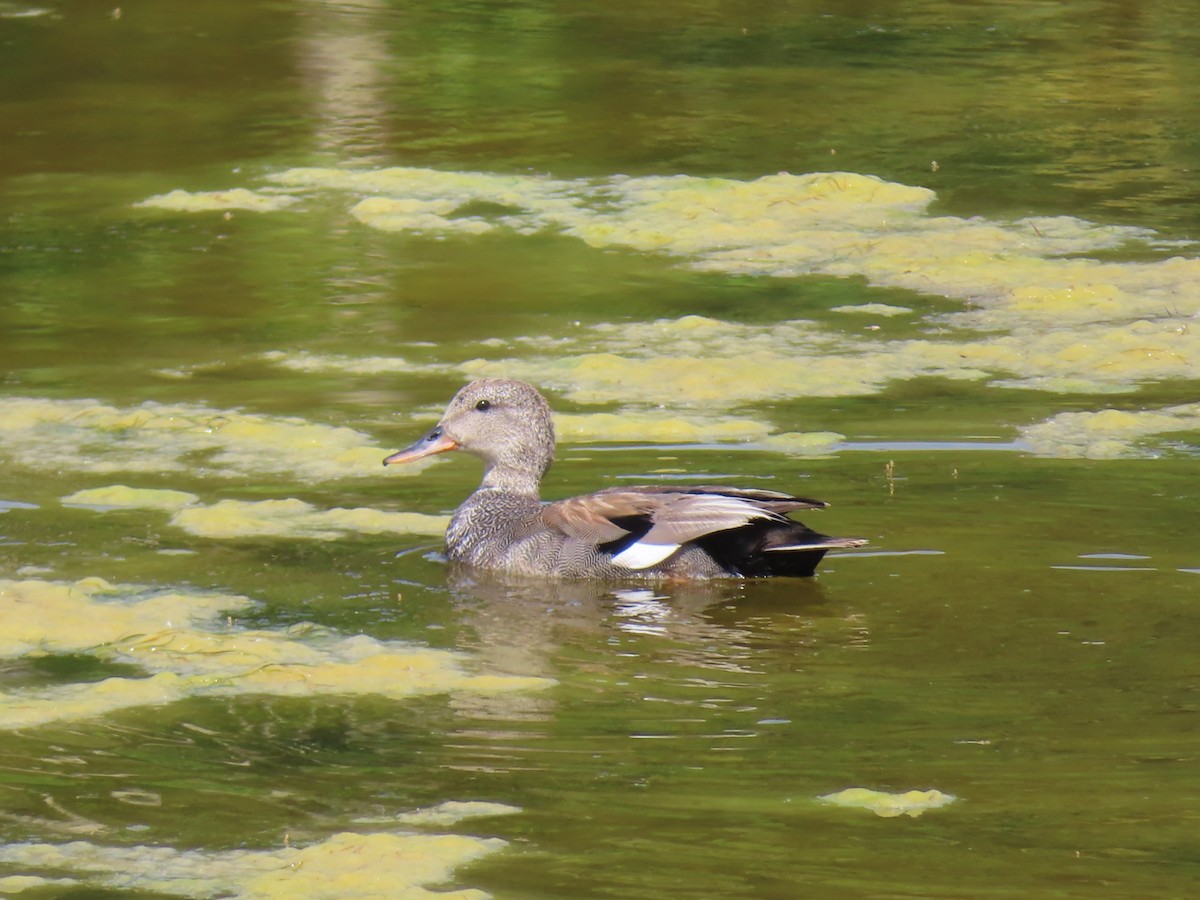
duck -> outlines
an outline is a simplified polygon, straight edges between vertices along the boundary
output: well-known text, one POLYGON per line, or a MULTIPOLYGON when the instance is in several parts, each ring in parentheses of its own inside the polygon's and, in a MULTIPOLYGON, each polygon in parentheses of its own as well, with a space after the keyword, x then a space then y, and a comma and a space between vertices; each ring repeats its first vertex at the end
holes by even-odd
POLYGON ((780 576, 809 577, 828 550, 863 546, 865 539, 824 536, 787 515, 793 511, 826 509, 825 502, 774 491, 718 485, 646 485, 613 487, 546 503, 540 499, 540 486, 555 457, 556 439, 551 406, 534 385, 512 379, 486 378, 466 384, 454 395, 437 425, 413 444, 384 458, 384 466, 403 464, 458 449, 481 459, 485 467, 481 484, 454 512, 445 535, 445 554, 452 564, 522 576, 615 580, 641 579, 686 580, 780 576))

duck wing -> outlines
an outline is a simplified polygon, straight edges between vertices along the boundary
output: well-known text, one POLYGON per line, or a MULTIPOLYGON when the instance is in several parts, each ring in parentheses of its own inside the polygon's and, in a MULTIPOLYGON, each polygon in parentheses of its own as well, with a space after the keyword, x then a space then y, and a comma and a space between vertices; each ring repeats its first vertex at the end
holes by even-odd
POLYGON ((620 540, 631 534, 648 530, 653 517, 655 504, 635 491, 603 491, 596 493, 568 498, 543 505, 540 514, 541 524, 571 537, 590 541, 598 546, 620 540))
POLYGON ((608 488, 589 496, 603 496, 613 493, 636 493, 646 495, 673 495, 684 494, 689 495, 720 496, 732 499, 743 500, 774 512, 786 512, 802 509, 823 509, 829 506, 827 502, 769 490, 737 488, 723 485, 695 485, 677 486, 655 485, 637 485, 639 486, 608 488))
POLYGON ((544 524, 570 536, 587 540, 612 553, 613 563, 631 570, 647 569, 665 560, 686 543, 716 533, 742 527, 756 520, 787 522, 786 513, 792 510, 824 508, 826 503, 776 492, 713 486, 672 487, 654 485, 609 489, 548 504, 542 508, 541 517, 544 524))

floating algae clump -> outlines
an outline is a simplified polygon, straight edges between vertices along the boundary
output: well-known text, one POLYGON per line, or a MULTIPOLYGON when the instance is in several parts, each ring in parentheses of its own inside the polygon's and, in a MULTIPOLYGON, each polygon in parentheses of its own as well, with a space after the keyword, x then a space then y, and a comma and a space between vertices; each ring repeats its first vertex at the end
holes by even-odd
POLYGON ((565 442, 630 441, 642 443, 703 443, 725 441, 758 441, 766 437, 769 430, 765 424, 751 419, 739 418, 722 418, 697 415, 675 416, 658 413, 628 412, 619 415, 611 413, 577 414, 557 414, 554 419, 557 434, 565 442))
POLYGON ((460 654, 395 641, 380 641, 364 635, 349 637, 307 624, 280 630, 240 628, 229 615, 250 608, 252 601, 239 596, 152 591, 109 585, 98 578, 67 584, 38 581, 0 581, 0 659, 84 652, 105 661, 135 665, 146 673, 145 677, 110 677, 103 681, 29 688, 0 693, 0 730, 95 716, 130 707, 170 703, 190 696, 374 694, 397 698, 454 691, 488 694, 547 686, 546 679, 469 673, 460 654))
POLYGON ((1035 453, 1063 458, 1081 458, 1104 459, 1139 455, 1137 442, 1152 435, 1200 431, 1200 402, 1151 410, 1126 411, 1111 409, 1092 412, 1067 412, 1058 414, 1045 422, 1021 428, 1021 443, 1035 453))
POLYGON ((419 834, 393 831, 365 834, 342 832, 309 846, 256 850, 242 849, 223 851, 181 850, 164 846, 106 846, 80 840, 61 844, 27 842, 0 845, 0 864, 71 877, 48 878, 38 875, 18 875, 0 879, 0 888, 13 893, 38 886, 67 884, 149 892, 192 898, 228 898, 232 900, 268 900, 272 898, 304 898, 310 900, 484 900, 488 895, 476 889, 438 890, 427 886, 447 883, 459 867, 504 848, 505 840, 450 834, 419 834))
POLYGON ((876 340, 844 335, 804 319, 755 326, 688 315, 680 319, 588 328, 574 340, 556 345, 551 355, 522 349, 511 358, 468 361, 459 368, 468 378, 510 375, 558 389, 578 402, 612 402, 727 407, 777 398, 858 396, 879 393, 891 383, 925 377, 983 381, 1003 387, 1078 392, 1127 392, 1148 381, 1200 377, 1200 328, 1193 331, 1169 322, 1102 323, 1057 330, 1033 326, 987 335, 952 334, 930 338, 876 340), (663 384, 672 385, 664 399, 663 384))
POLYGON ((1064 215, 1003 221, 930 214, 934 191, 851 172, 777 173, 746 181, 680 175, 566 180, 540 175, 505 175, 395 167, 371 170, 324 168, 292 169, 269 176, 283 194, 265 195, 270 200, 316 190, 347 192, 350 212, 367 226, 389 231, 478 233, 502 227, 520 233, 551 231, 573 236, 596 248, 623 248, 682 257, 694 268, 735 274, 786 277, 811 274, 865 278, 869 284, 951 297, 973 307, 961 314, 963 327, 1011 328, 1021 324, 1060 327, 1086 323, 1156 316, 1169 309, 1189 317, 1200 311, 1200 260, 1183 257, 1140 263, 1102 261, 1081 256, 1133 243, 1167 246, 1146 228, 1092 223, 1064 215), (471 214, 480 206, 502 211, 490 217, 471 214))
POLYGON ((261 415, 189 404, 161 404, 150 401, 133 407, 115 407, 88 400, 57 400, 30 398, 0 398, 0 453, 31 469, 103 473, 122 471, 146 473, 187 472, 213 477, 236 477, 268 474, 312 481, 346 477, 379 477, 379 462, 386 451, 366 435, 348 428, 312 423, 299 418, 261 415))
POLYGON ((121 485, 79 491, 62 498, 62 504, 100 510, 121 509, 148 509, 174 512, 170 524, 201 537, 215 538, 262 537, 291 537, 332 540, 351 532, 371 534, 390 533, 442 535, 448 523, 448 517, 378 510, 369 507, 321 509, 296 498, 254 501, 226 499, 208 505, 200 504, 196 495, 181 491, 131 488, 121 485))
POLYGON ((134 488, 123 485, 113 485, 99 488, 81 490, 60 499, 64 505, 100 509, 154 509, 174 512, 184 507, 193 505, 199 502, 199 496, 187 492, 164 489, 134 488))
POLYGON ((264 194, 241 188, 236 188, 228 190, 201 192, 191 192, 180 189, 173 190, 166 194, 154 196, 133 205, 140 207, 146 207, 188 212, 230 210, 234 209, 258 212, 276 211, 295 203, 297 198, 283 193, 264 194))
POLYGON ((818 797, 820 801, 839 806, 866 809, 881 817, 890 818, 906 815, 910 817, 918 817, 928 810, 942 807, 951 803, 958 799, 953 796, 934 789, 924 791, 916 790, 900 793, 888 793, 865 788, 849 788, 835 793, 818 797))
MULTIPOLYGON (((502 359, 472 359, 457 366, 464 377, 520 377, 554 390, 579 403, 622 403, 622 413, 562 413, 555 420, 565 442, 622 441, 655 442, 746 442, 788 452, 818 454, 834 449, 841 436, 825 432, 776 434, 770 423, 727 412, 741 405, 801 397, 862 395, 882 392, 891 381, 927 376, 984 381, 997 386, 1035 390, 1108 394, 1134 391, 1141 383, 1172 379, 1200 379, 1200 330, 1181 327, 1175 321, 1102 323, 1065 330, 1027 329, 966 339, 960 336, 882 341, 839 335, 813 322, 798 320, 754 326, 693 315, 642 323, 602 324, 577 330, 553 343, 553 352, 538 351, 538 338, 523 338, 491 346, 512 347, 515 355, 502 359), (667 397, 661 388, 664 383, 672 385, 667 397)), ((1196 429, 1200 416, 1194 404, 1130 413, 1072 413, 1020 429, 1023 445, 1042 455, 1108 457, 1138 454, 1138 438, 1196 429)), ((339 368, 341 362, 305 356, 304 366, 339 368)))
POLYGON ((321 510, 306 502, 293 498, 275 500, 254 501, 222 500, 207 506, 197 506, 180 509, 170 523, 198 536, 216 538, 259 536, 286 536, 333 540, 349 532, 373 534, 386 533, 406 533, 439 536, 443 534, 449 521, 448 517, 402 512, 392 512, 366 508, 338 508, 321 510))
POLYGON ((98 578, 88 578, 69 584, 33 580, 23 581, 0 580, 0 620, 5 623, 0 632, 0 658, 17 658, 24 655, 85 652, 99 646, 110 646, 130 636, 158 633, 173 627, 184 630, 211 626, 230 614, 242 611, 254 605, 247 597, 222 594, 189 594, 165 591, 153 592, 116 587, 98 578))
MULTIPOLYGON (((1200 259, 1178 258, 1142 263, 1107 262, 1080 256, 1133 243, 1166 246, 1149 229, 1101 224, 1064 216, 1001 221, 929 214, 936 195, 929 189, 850 172, 778 173, 746 181, 678 175, 564 180, 532 175, 500 175, 398 167, 378 170, 294 169, 270 176, 283 190, 329 190, 350 192, 361 222, 388 230, 485 230, 503 225, 521 233, 554 229, 599 248, 618 247, 685 257, 694 268, 730 273, 788 277, 806 274, 865 277, 869 283, 959 299, 979 308, 991 327, 1026 324, 1074 324, 1160 315, 1165 308, 1196 314, 1200 259), (489 222, 462 213, 480 202, 512 211, 489 222)), ((876 315, 893 311, 876 306, 876 315)))
MULTIPOLYGON (((1200 378, 1200 260, 1194 256, 1164 256, 1190 244, 1164 240, 1148 229, 1057 216, 1002 220, 936 214, 932 190, 850 172, 778 173, 744 181, 680 175, 575 179, 395 167, 373 170, 298 168, 269 176, 278 190, 298 196, 309 191, 345 192, 347 207, 368 227, 397 231, 553 233, 575 237, 597 249, 624 249, 669 256, 694 269, 742 276, 862 278, 867 285, 947 298, 956 305, 906 321, 902 336, 887 336, 896 325, 874 325, 868 334, 845 313, 887 317, 918 309, 870 301, 837 307, 830 323, 796 320, 754 326, 695 316, 645 323, 610 323, 556 335, 534 335, 508 342, 515 351, 505 360, 488 351, 475 360, 407 366, 384 358, 339 363, 345 372, 456 368, 464 377, 515 376, 558 391, 575 402, 713 410, 801 397, 843 397, 881 393, 894 383, 929 377, 975 381, 1002 388, 1079 393, 1129 393, 1148 383, 1200 378), (1110 258, 1128 250, 1139 262, 1110 258)), ((285 354, 278 364, 337 368, 336 361, 285 354)), ((1081 452, 1096 456, 1126 453, 1120 442, 1091 444, 1081 452)), ((595 421, 588 434, 600 436, 604 422, 595 421)), ((608 434, 619 436, 617 423, 609 421, 608 434)))

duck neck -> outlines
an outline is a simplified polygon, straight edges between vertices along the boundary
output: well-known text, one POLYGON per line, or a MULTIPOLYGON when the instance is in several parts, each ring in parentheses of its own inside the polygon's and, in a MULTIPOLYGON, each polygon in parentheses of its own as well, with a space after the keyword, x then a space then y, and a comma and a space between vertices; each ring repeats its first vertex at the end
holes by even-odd
POLYGON ((540 493, 540 482, 553 463, 554 457, 554 436, 552 424, 537 425, 528 439, 506 442, 499 448, 488 448, 486 452, 474 451, 484 462, 485 468, 481 488, 495 490, 538 500, 540 493))
POLYGON ((548 465, 544 468, 532 469, 527 464, 519 465, 498 463, 487 465, 480 489, 491 489, 538 499, 540 494, 540 482, 548 465))

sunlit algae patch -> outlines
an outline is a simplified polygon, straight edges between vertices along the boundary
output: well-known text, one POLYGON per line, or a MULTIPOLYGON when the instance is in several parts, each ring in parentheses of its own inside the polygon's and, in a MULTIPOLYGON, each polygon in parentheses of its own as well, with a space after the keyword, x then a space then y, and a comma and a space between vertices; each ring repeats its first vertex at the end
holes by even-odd
MULTIPOLYGON (((1188 326, 1200 312, 1200 259, 1179 256, 1132 263, 1086 256, 1127 247, 1157 252, 1172 245, 1145 228, 1093 223, 1065 216, 1000 221, 933 214, 933 191, 853 173, 774 174, 747 181, 686 176, 613 177, 574 180, 400 167, 376 170, 297 168, 270 176, 278 189, 297 194, 315 190, 346 192, 349 212, 367 226, 389 231, 473 234, 502 228, 518 233, 549 231, 576 237, 592 246, 670 255, 697 269, 764 277, 815 275, 864 278, 868 284, 951 298, 961 309, 929 317, 927 337, 887 339, 800 320, 755 326, 694 317, 602 327, 572 342, 549 341, 550 351, 528 352, 548 336, 534 336, 511 357, 460 363, 464 376, 504 375, 531 380, 583 402, 662 404, 662 383, 672 384, 670 404, 701 407, 805 396, 844 396, 880 392, 892 382, 927 376, 983 381, 1003 387, 1086 393, 1129 391, 1146 381, 1200 378, 1200 330, 1188 326), (495 215, 470 214, 482 207, 498 210, 495 215)), ((1043 438, 1038 452, 1060 452, 1043 438)), ((887 318, 895 309, 889 305, 873 313, 887 318)))
POLYGON ((697 316, 686 317, 578 330, 569 340, 554 343, 550 353, 515 344, 513 357, 467 361, 459 366, 464 375, 481 378, 503 372, 561 390, 580 402, 663 402, 662 384, 671 383, 671 402, 699 406, 728 406, 764 400, 799 397, 867 395, 880 392, 893 382, 933 376, 1029 389, 1106 393, 1131 390, 1143 381, 1200 377, 1200 334, 1173 320, 1077 325, 1058 330, 1038 325, 979 335, 956 332, 935 337, 887 340, 843 334, 817 322, 792 320, 757 326, 697 316))
POLYGON ((244 629, 231 616, 253 605, 247 598, 229 595, 177 593, 116 587, 94 578, 70 584, 0 580, 0 659, 83 652, 107 661, 138 665, 146 677, 113 677, 101 681, 0 692, 0 728, 9 729, 91 717, 130 707, 167 704, 191 696, 250 694, 305 696, 328 694, 376 694, 398 698, 444 692, 495 693, 546 686, 544 679, 468 673, 460 654, 360 635, 348 637, 311 625, 297 625, 281 631, 244 629))
POLYGON ((692 266, 732 273, 780 276, 813 274, 865 277, 872 285, 901 288, 963 300, 975 309, 963 314, 965 324, 995 328, 1044 326, 1196 314, 1200 294, 1200 259, 1177 258, 1145 263, 1104 262, 1080 256, 1134 242, 1162 245, 1147 228, 1095 224, 1067 216, 1027 218, 1009 222, 930 214, 934 191, 853 173, 774 174, 747 181, 679 175, 566 180, 534 175, 498 175, 401 167, 376 170, 321 168, 293 169, 271 176, 285 190, 336 190, 351 194, 351 213, 368 226, 395 231, 476 232, 502 228, 523 232, 550 230, 574 236, 597 248, 618 247, 681 256, 692 266), (507 212, 489 218, 459 213, 481 202, 507 212))
POLYGON ((199 503, 199 497, 189 492, 165 489, 136 488, 123 485, 113 485, 105 487, 81 490, 60 499, 63 504, 69 506, 77 506, 99 510, 122 509, 152 509, 173 512, 199 503))
POLYGON ((171 518, 171 524, 198 536, 209 537, 275 536, 306 537, 324 540, 333 540, 348 532, 372 534, 399 533, 441 536, 448 525, 449 517, 414 513, 382 511, 366 507, 319 510, 304 501, 290 499, 254 501, 222 500, 212 505, 181 509, 171 518))
POLYGON ((865 809, 870 811, 881 817, 890 818, 906 815, 910 817, 918 817, 928 810, 939 808, 955 801, 956 797, 934 789, 924 791, 916 790, 899 793, 888 793, 865 788, 849 788, 835 793, 821 796, 818 800, 833 805, 865 809))
MULTIPOLYGON (((442 891, 425 887, 449 881, 457 867, 503 848, 504 840, 448 834, 421 834, 396 831, 395 824, 406 821, 403 816, 394 820, 391 832, 365 834, 342 832, 310 846, 262 850, 203 851, 157 846, 110 847, 83 841, 56 844, 32 842, 0 845, 0 863, 38 873, 0 877, 0 890, 6 895, 48 885, 90 885, 116 889, 149 891, 192 898, 230 898, 234 900, 268 900, 272 898, 315 900, 393 900, 397 898, 453 900, 481 900, 489 895, 475 889, 442 891)), ((515 812, 516 808, 492 804, 475 804, 465 815, 494 815, 515 812)), ((429 811, 432 822, 451 825, 457 818, 437 814, 443 804, 429 811)), ((420 811, 411 815, 421 821, 420 811)))
POLYGON ((28 398, 0 398, 0 452, 22 465, 33 469, 104 473, 121 471, 155 473, 186 471, 211 477, 236 477, 248 475, 285 475, 293 479, 315 481, 346 477, 380 477, 380 459, 385 449, 374 444, 371 437, 351 429, 311 423, 299 418, 258 415, 197 405, 147 402, 134 407, 115 407, 88 400, 59 400, 28 398))
POLYGON ((240 187, 228 190, 205 192, 189 192, 180 189, 150 198, 134 205, 142 207, 151 207, 177 211, 194 212, 234 209, 261 212, 279 210, 295 202, 297 198, 284 194, 255 192, 240 187))
POLYGON ((1093 412, 1063 412, 1042 423, 1021 429, 1022 441, 1034 452, 1063 457, 1108 458, 1131 455, 1139 441, 1153 435, 1186 432, 1200 432, 1200 402, 1153 410, 1125 411, 1110 409, 1093 412))
MULTIPOLYGON (((833 451, 843 436, 828 432, 775 434, 768 423, 728 413, 737 404, 799 396, 837 396, 878 392, 895 377, 987 378, 989 372, 1005 371, 1025 373, 1027 380, 993 379, 997 385, 1101 391, 1132 389, 1134 372, 1165 379, 1180 360, 1136 348, 1167 326, 1129 325, 1127 349, 1111 356, 1118 344, 1100 334, 1104 326, 1034 335, 1005 335, 971 341, 911 341, 871 342, 836 335, 811 322, 797 320, 760 326, 726 322, 694 315, 678 319, 588 327, 553 343, 553 353, 538 352, 539 340, 489 341, 489 349, 511 347, 515 355, 499 359, 472 359, 458 366, 465 378, 496 376, 527 378, 581 403, 624 403, 624 413, 559 414, 555 422, 564 441, 635 440, 642 442, 751 442, 796 455, 818 455, 833 451), (671 384, 669 402, 690 407, 684 415, 661 409, 663 383, 671 384), (641 404, 649 410, 629 409, 628 404, 641 404)), ((1040 455, 1106 457, 1138 454, 1140 442, 1149 436, 1200 429, 1200 403, 1158 409, 1124 412, 1067 413, 1017 431, 1024 447, 1040 455)), ((307 370, 343 370, 349 363, 343 358, 304 354, 296 365, 307 370)), ((387 370, 388 359, 358 360, 355 366, 387 370)), ((291 356, 279 352, 272 361, 285 366, 293 365, 291 356)))
POLYGON ((211 538, 286 537, 334 540, 350 532, 372 534, 391 533, 443 535, 449 517, 413 513, 384 511, 366 507, 321 509, 295 498, 253 501, 227 499, 208 505, 200 504, 198 496, 186 492, 113 485, 78 491, 62 498, 62 504, 99 510, 122 509, 148 509, 174 512, 169 523, 197 536, 211 538))

